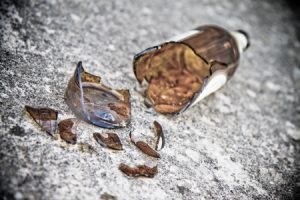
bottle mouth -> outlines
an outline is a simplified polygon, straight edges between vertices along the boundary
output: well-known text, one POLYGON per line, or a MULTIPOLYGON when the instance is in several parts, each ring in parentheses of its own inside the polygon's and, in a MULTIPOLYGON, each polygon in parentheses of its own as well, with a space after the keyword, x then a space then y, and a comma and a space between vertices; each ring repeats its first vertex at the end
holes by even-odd
POLYGON ((235 31, 244 35, 247 41, 247 43, 243 49, 243 51, 245 51, 249 48, 251 43, 250 44, 250 39, 249 35, 246 31, 242 30, 237 30, 235 31))

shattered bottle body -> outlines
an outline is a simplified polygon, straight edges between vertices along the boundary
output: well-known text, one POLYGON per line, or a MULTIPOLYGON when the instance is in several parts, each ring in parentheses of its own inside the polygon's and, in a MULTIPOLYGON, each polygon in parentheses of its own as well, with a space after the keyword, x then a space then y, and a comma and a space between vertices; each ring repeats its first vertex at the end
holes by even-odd
POLYGON ((221 28, 217 27, 213 27, 207 26, 209 27, 200 27, 196 30, 196 34, 194 34, 189 37, 185 38, 179 41, 188 45, 194 49, 195 53, 203 58, 207 63, 217 61, 218 63, 213 64, 212 72, 220 68, 224 68, 224 65, 220 66, 221 64, 225 64, 230 71, 229 75, 231 76, 235 70, 238 64, 240 55, 237 45, 234 39, 231 34, 227 31, 221 28))
POLYGON ((140 83, 145 79, 149 84, 146 92, 148 105, 149 103, 157 112, 165 114, 177 114, 183 111, 190 106, 196 103, 213 92, 219 89, 234 74, 239 62, 240 54, 247 48, 248 42, 247 36, 242 32, 229 32, 222 28, 215 26, 203 26, 194 30, 170 39, 169 41, 161 45, 149 48, 136 55, 134 61, 134 71, 137 79, 140 83))

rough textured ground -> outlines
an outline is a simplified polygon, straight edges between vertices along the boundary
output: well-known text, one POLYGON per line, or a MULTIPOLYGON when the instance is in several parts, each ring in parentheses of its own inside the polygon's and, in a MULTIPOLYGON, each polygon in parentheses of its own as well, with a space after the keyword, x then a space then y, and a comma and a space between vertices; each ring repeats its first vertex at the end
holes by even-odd
POLYGON ((2 1, 0 19, 0 103, 1 107, 0 158, 1 197, 6 199, 98 199, 108 194, 120 199, 300 199, 299 146, 300 130, 298 94, 300 83, 299 56, 300 44, 297 39, 296 18, 284 1, 209 1, 157 1, 82 1, 76 0, 28 1, 24 0, 2 1), (230 29, 243 29, 250 33, 252 46, 245 54, 233 79, 218 93, 209 97, 180 116, 171 118, 155 114, 144 106, 140 88, 132 71, 132 60, 134 53, 202 24, 217 24, 230 29), (115 152, 101 148, 92 138, 93 131, 106 131, 82 122, 79 126, 79 142, 89 143, 96 151, 91 153, 82 152, 78 146, 68 146, 61 141, 52 139, 35 125, 24 111, 24 105, 45 106, 60 110, 60 120, 73 116, 64 101, 64 93, 67 82, 80 59, 87 71, 101 76, 106 84, 116 88, 129 88, 132 96, 132 125, 128 128, 116 130, 123 142, 124 152, 115 152), (151 140, 153 120, 159 120, 165 129, 166 146, 161 152, 162 158, 158 161, 159 173, 154 179, 132 179, 125 176, 117 169, 120 162, 140 164, 146 162, 157 162, 140 153, 128 140, 128 134, 130 130, 144 140, 151 140))

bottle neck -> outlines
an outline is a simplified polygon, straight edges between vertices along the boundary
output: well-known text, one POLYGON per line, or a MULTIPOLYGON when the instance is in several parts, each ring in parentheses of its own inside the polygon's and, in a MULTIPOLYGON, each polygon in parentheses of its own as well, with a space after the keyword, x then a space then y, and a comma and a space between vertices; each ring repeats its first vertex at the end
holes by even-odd
POLYGON ((240 56, 249 46, 249 42, 248 38, 246 34, 240 31, 234 31, 230 32, 230 33, 235 40, 237 44, 238 49, 240 56))

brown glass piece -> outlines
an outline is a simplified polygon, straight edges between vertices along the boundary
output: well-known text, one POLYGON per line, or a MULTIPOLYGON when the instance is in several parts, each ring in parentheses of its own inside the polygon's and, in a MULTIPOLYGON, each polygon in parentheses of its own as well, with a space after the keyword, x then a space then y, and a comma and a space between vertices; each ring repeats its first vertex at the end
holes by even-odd
POLYGON ((194 101, 201 91, 209 77, 215 72, 222 70, 231 78, 238 64, 239 56, 237 45, 232 36, 225 30, 216 26, 204 26, 198 28, 199 32, 178 41, 171 41, 158 46, 147 49, 135 56, 134 63, 134 70, 137 80, 141 83, 144 79, 149 83, 146 93, 147 102, 151 104, 156 111, 163 114, 176 114, 182 112, 194 101))
POLYGON ((93 149, 93 145, 92 147, 91 145, 87 143, 79 142, 78 145, 78 147, 81 152, 87 153, 91 153, 96 152, 94 148, 93 149))
POLYGON ((136 177, 145 176, 143 177, 148 177, 152 178, 153 177, 157 174, 158 171, 157 166, 151 167, 149 167, 145 165, 139 165, 135 167, 131 167, 123 163, 119 165, 119 170, 126 174, 127 176, 136 177))
POLYGON ((113 133, 103 133, 105 134, 98 133, 94 133, 93 136, 94 138, 101 146, 110 148, 116 150, 122 150, 122 144, 117 134, 113 133))
POLYGON ((159 153, 152 148, 146 143, 142 141, 136 141, 132 139, 131 134, 130 132, 130 139, 133 144, 140 150, 144 153, 152 157, 159 158, 160 158, 160 157, 159 153))
POLYGON ((158 152, 153 149, 146 143, 142 141, 136 141, 138 142, 133 142, 135 145, 137 147, 144 153, 152 157, 159 158, 160 158, 160 156, 158 152))
POLYGON ((73 76, 70 80, 65 94, 66 100, 67 103, 74 113, 80 118, 97 126, 105 128, 113 128, 124 127, 130 123, 131 114, 130 97, 129 90, 118 90, 112 89, 104 85, 100 82, 101 78, 86 72, 83 68, 81 62, 79 62, 73 76))
POLYGON ((70 144, 76 144, 77 138, 76 134, 74 133, 73 132, 74 119, 67 119, 60 121, 58 125, 59 133, 60 136, 62 140, 63 140, 70 144))
POLYGON ((29 106, 25 106, 25 109, 39 126, 50 135, 53 136, 54 136, 55 133, 57 128, 57 120, 58 112, 55 110, 48 108, 34 108, 29 106))
POLYGON ((100 199, 101 200, 117 200, 117 197, 112 195, 105 192, 106 193, 101 194, 100 199))
POLYGON ((160 149, 164 148, 165 142, 164 134, 161 124, 156 121, 154 121, 154 124, 153 122, 155 128, 156 138, 155 150, 157 151, 158 150, 162 150, 160 149))
MULTIPOLYGON (((190 46, 195 50, 195 52, 208 62, 216 62, 211 67, 217 69, 218 67, 222 68, 228 68, 228 77, 230 78, 233 74, 238 66, 240 54, 239 54, 237 45, 234 39, 230 33, 226 30, 220 27, 216 26, 202 26, 195 29, 200 31, 199 33, 186 38, 179 42, 181 42, 190 46), (219 65, 224 64, 223 67, 219 65), (222 64, 216 64, 220 62, 222 64)), ((214 72, 214 70, 211 71, 214 72)))

